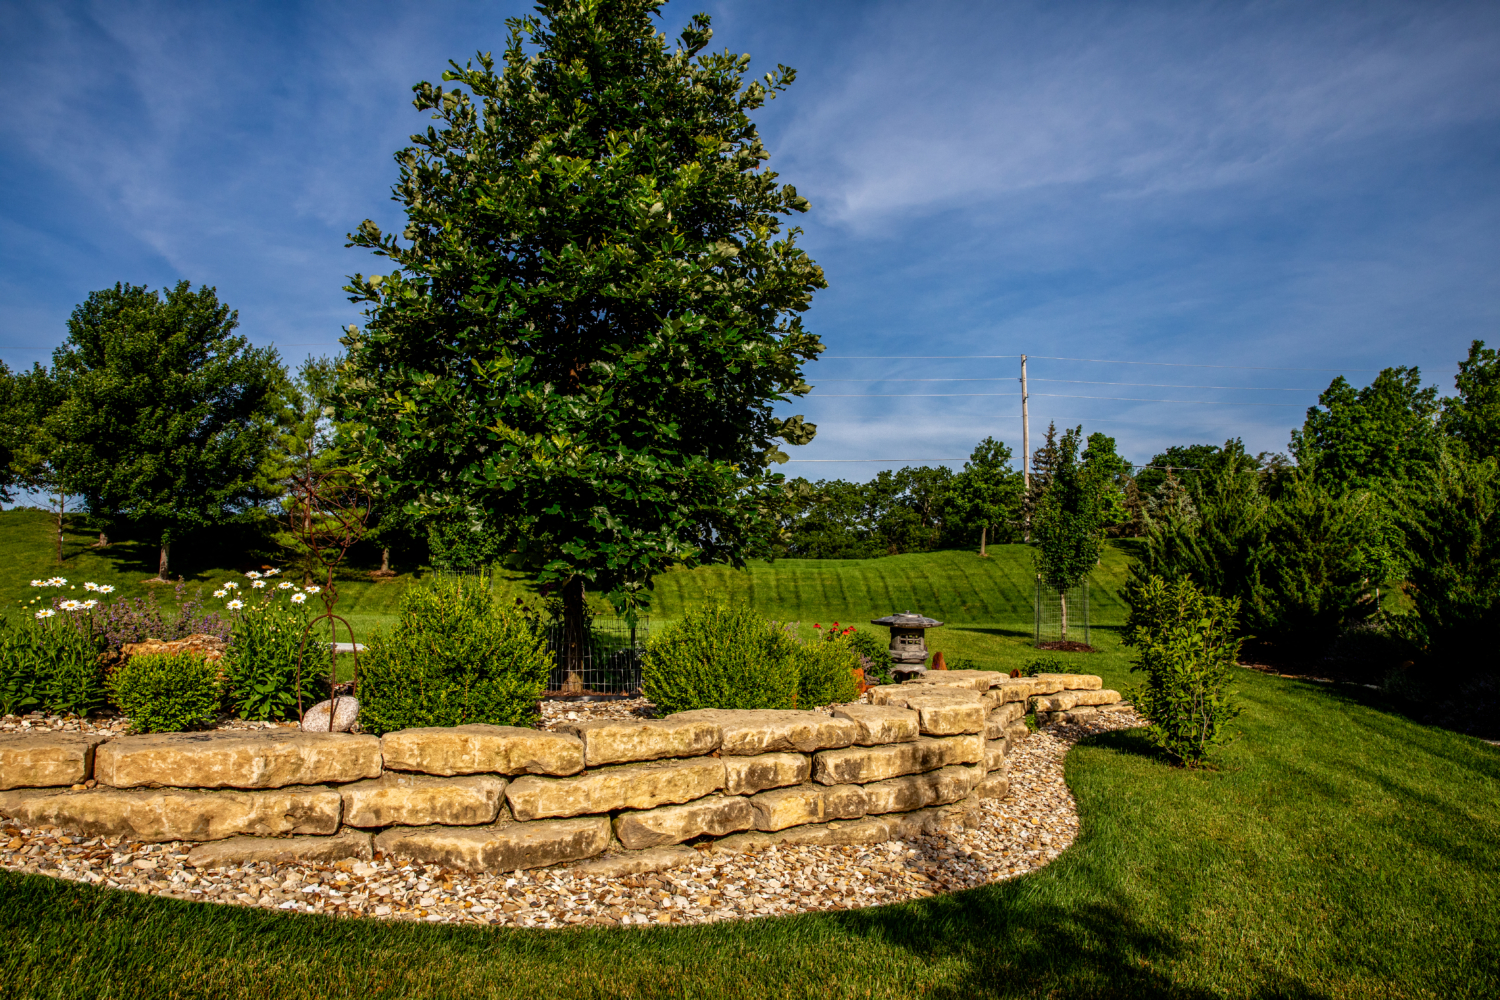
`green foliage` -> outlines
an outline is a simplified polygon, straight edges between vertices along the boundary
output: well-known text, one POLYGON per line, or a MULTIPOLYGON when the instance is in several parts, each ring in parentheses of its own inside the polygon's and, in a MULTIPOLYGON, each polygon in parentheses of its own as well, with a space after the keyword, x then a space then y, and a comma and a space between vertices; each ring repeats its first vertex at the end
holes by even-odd
POLYGON ((973 451, 962 473, 954 477, 949 489, 949 506, 957 516, 980 528, 981 549, 987 548, 988 541, 996 540, 996 528, 1008 528, 1021 520, 1024 495, 1024 481, 1020 471, 1011 468, 1012 453, 1005 444, 987 436, 973 451))
POLYGON ((91 514, 105 524, 125 520, 161 544, 160 569, 165 574, 170 541, 196 529, 224 524, 245 516, 256 503, 267 498, 262 474, 273 427, 271 421, 276 390, 284 376, 274 350, 249 347, 246 338, 233 335, 238 315, 218 301, 214 289, 204 287, 194 292, 184 280, 162 295, 141 286, 120 285, 93 293, 70 316, 68 340, 55 352, 53 374, 62 402, 47 416, 46 431, 57 444, 51 457, 69 491, 84 495, 91 514))
POLYGON ((375 629, 360 660, 359 694, 362 728, 376 734, 418 726, 454 726, 467 724, 530 725, 537 720, 537 705, 553 662, 543 636, 531 628, 522 609, 495 601, 486 578, 474 579, 441 579, 409 586, 402 597, 397 624, 389 631, 375 629))
POLYGON ((1440 426, 1450 440, 1464 448, 1470 459, 1500 458, 1500 352, 1486 347, 1484 341, 1476 340, 1471 342, 1468 358, 1459 362, 1455 384, 1459 395, 1444 400, 1440 426))
POLYGON ((1123 642, 1136 650, 1136 662, 1131 671, 1146 674, 1146 685, 1130 695, 1136 709, 1151 722, 1146 733, 1151 742, 1175 761, 1190 767, 1204 764, 1213 752, 1230 738, 1224 727, 1241 712, 1231 701, 1227 691, 1242 640, 1236 636, 1239 602, 1209 595, 1185 578, 1170 582, 1154 576, 1130 588, 1131 609, 1123 642))
POLYGON ((40 620, 30 615, 0 624, 0 712, 43 710, 62 715, 87 716, 103 707, 107 698, 101 656, 105 650, 105 637, 93 633, 89 619, 64 612, 40 620))
POLYGON ((1407 576, 1408 593, 1414 604, 1418 640, 1426 647, 1425 666, 1432 678, 1469 678, 1485 674, 1500 675, 1500 544, 1500 468, 1494 458, 1476 462, 1445 456, 1419 489, 1412 491, 1399 517, 1412 558, 1407 576))
POLYGON ((798 676, 797 708, 808 708, 854 701, 859 693, 853 671, 862 667, 861 653, 852 640, 858 632, 842 633, 830 629, 821 639, 797 644, 796 657, 798 676))
POLYGON ((1063 592, 1077 586, 1098 562, 1103 549, 1106 507, 1103 501, 1105 484, 1101 479, 1104 468, 1091 468, 1086 461, 1080 461, 1078 449, 1081 432, 1080 427, 1069 430, 1053 445, 1053 431, 1049 429, 1048 445, 1056 448, 1045 469, 1042 490, 1034 503, 1030 522, 1037 571, 1049 587, 1063 592))
POLYGON ((1084 673, 1084 667, 1075 660, 1038 657, 1029 659, 1019 667, 1020 676, 1027 677, 1034 677, 1039 674, 1048 673, 1079 674, 1084 673))
POLYGON ((770 536, 779 481, 765 467, 785 458, 775 442, 808 443, 815 429, 799 417, 777 418, 775 405, 808 391, 800 366, 823 350, 799 318, 825 280, 781 218, 807 209, 806 201, 762 166, 768 157, 749 115, 794 80, 788 68, 746 84, 749 56, 705 53, 711 36, 706 15, 694 16, 674 51, 656 31, 654 0, 548 0, 536 16, 513 19, 500 73, 488 53, 442 74, 457 87, 419 83, 414 104, 437 121, 397 156, 401 176, 393 192, 408 216, 399 238, 366 220, 349 240, 394 262, 388 275, 355 276, 348 291, 368 307, 366 328, 352 331, 341 417, 363 424, 365 457, 392 493, 425 513, 481 508, 515 563, 546 583, 586 582, 593 590, 635 595, 653 573, 673 564, 734 562, 770 536))
POLYGON ((663 714, 705 708, 738 709, 788 709, 797 707, 799 696, 799 645, 786 629, 764 617, 747 605, 716 602, 695 607, 652 637, 647 649, 642 672, 644 691, 663 714))
POLYGON ((221 701, 218 665, 201 656, 185 653, 177 655, 153 654, 132 656, 111 674, 109 681, 110 694, 115 704, 131 721, 133 731, 139 733, 183 731, 212 724, 216 719, 221 701))
MULTIPOLYGON (((251 604, 235 615, 228 646, 220 664, 226 676, 226 697, 237 717, 249 720, 284 720, 297 718, 298 692, 298 658, 309 616, 305 606, 268 594, 260 601, 251 604)), ((320 636, 309 636, 303 657, 301 690, 304 708, 327 697, 326 631, 320 636)))
POLYGON ((1291 449, 1300 469, 1313 475, 1320 485, 1337 493, 1356 488, 1383 490, 1393 494, 1418 477, 1436 458, 1439 446, 1434 419, 1438 411, 1436 388, 1422 388, 1420 372, 1415 368, 1400 367, 1383 369, 1370 386, 1355 390, 1341 375, 1320 396, 1318 405, 1309 409, 1303 427, 1292 434, 1291 449))

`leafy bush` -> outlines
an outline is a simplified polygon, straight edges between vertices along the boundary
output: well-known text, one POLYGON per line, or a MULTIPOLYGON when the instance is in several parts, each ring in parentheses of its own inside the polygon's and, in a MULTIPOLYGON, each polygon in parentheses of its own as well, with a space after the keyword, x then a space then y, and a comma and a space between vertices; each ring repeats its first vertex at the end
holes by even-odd
POLYGON ((133 730, 139 733, 180 731, 212 724, 217 716, 221 695, 217 665, 201 656, 183 653, 178 655, 152 654, 131 656, 109 679, 109 686, 114 702, 131 721, 133 730))
POLYGON ((1187 578, 1169 582, 1153 577, 1131 586, 1126 593, 1131 606, 1124 641, 1138 652, 1132 671, 1146 673, 1146 686, 1131 695, 1135 708, 1152 723, 1146 730, 1148 738, 1169 756, 1188 767, 1200 764, 1228 737, 1224 727, 1239 713, 1226 694, 1242 640, 1236 637, 1238 601, 1207 595, 1187 578))
POLYGON ((1080 674, 1084 672, 1082 666, 1075 661, 1060 659, 1034 658, 1025 662, 1019 669, 1019 675, 1023 677, 1033 677, 1045 673, 1070 674, 1080 674))
MULTIPOLYGON (((861 631, 850 627, 844 631, 844 635, 860 657, 865 674, 866 683, 871 685, 891 683, 894 679, 891 672, 892 664, 889 649, 889 641, 867 631, 861 631)), ((824 636, 824 641, 830 641, 835 637, 831 633, 824 636)), ((834 628, 838 629, 838 623, 834 623, 834 628)))
POLYGON ((103 636, 94 633, 87 616, 44 609, 40 617, 24 617, 18 624, 5 623, 0 629, 0 709, 7 713, 36 709, 60 714, 85 716, 105 706, 107 696, 100 657, 106 647, 103 636))
POLYGON ((850 635, 830 630, 821 641, 798 643, 796 647, 796 662, 798 674, 797 707, 804 708, 851 702, 859 696, 859 690, 853 671, 862 667, 862 658, 850 635))
POLYGON ((370 637, 360 663, 359 693, 362 729, 377 734, 419 726, 454 726, 472 723, 527 725, 537 721, 537 705, 553 662, 544 636, 532 629, 521 609, 495 603, 485 577, 477 580, 442 580, 409 586, 401 598, 398 621, 390 633, 378 628, 370 637))
POLYGON ((769 621, 744 604, 712 603, 689 609, 681 619, 662 630, 649 643, 643 665, 643 689, 663 714, 705 708, 741 709, 788 709, 797 707, 799 696, 799 645, 787 629, 769 621))
MULTIPOLYGON (((268 595, 261 602, 241 611, 234 621, 222 666, 227 679, 227 698, 238 717, 249 720, 278 720, 295 718, 298 701, 298 657, 308 619, 307 607, 268 595)), ((304 708, 327 696, 326 671, 327 645, 309 636, 302 666, 301 688, 304 708)))

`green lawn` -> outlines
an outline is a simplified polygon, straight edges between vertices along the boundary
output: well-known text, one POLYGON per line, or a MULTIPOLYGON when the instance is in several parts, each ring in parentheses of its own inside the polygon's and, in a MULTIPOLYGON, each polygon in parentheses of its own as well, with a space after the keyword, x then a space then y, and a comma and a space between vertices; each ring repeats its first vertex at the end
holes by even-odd
MULTIPOLYGON (((1010 883, 895 907, 679 929, 504 931, 342 921, 111 893, 40 877, 0 876, 0 997, 774 997, 1493 997, 1500 989, 1500 750, 1462 735, 1420 726, 1382 706, 1364 689, 1332 688, 1243 671, 1235 680, 1246 711, 1236 725, 1242 734, 1215 771, 1187 772, 1164 765, 1137 734, 1115 734, 1080 745, 1068 758, 1067 777, 1083 816, 1080 840, 1048 868, 1010 883)), ((780 561, 739 572, 709 569, 667 574, 658 581, 656 616, 667 620, 712 592, 746 599, 783 620, 858 622, 911 607, 951 623, 931 633, 931 646, 1001 668, 1028 659, 1030 573, 1024 552, 1002 546, 989 561, 959 551, 851 562, 780 561)), ((1095 580, 1096 654, 1066 654, 1117 687, 1129 686, 1128 660, 1118 644, 1125 552, 1112 548, 1095 580)), ((366 623, 387 617, 400 584, 350 584, 366 623)), ((9 535, 0 534, 0 553, 24 580, 49 571, 17 557, 9 535)), ((106 582, 107 556, 79 552, 69 557, 98 576, 63 575, 106 582)), ((26 520, 4 514, 0 533, 26 520)))

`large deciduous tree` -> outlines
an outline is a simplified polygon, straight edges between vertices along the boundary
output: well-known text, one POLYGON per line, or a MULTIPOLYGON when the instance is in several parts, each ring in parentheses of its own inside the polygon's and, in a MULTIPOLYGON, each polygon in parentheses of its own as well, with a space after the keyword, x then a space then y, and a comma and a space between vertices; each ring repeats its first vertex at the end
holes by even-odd
POLYGON ((63 480, 84 498, 91 513, 104 524, 125 521, 159 544, 158 576, 166 579, 171 543, 198 529, 224 524, 243 515, 267 497, 263 478, 278 389, 285 374, 273 350, 250 348, 245 338, 234 334, 238 314, 218 300, 215 289, 181 282, 163 294, 127 283, 93 293, 71 314, 68 339, 54 354, 53 374, 60 400, 46 420, 63 480))
POLYGON ((709 18, 694 16, 675 49, 651 25, 660 0, 542 0, 538 16, 512 20, 501 72, 487 53, 442 75, 458 87, 420 83, 414 104, 438 122, 398 155, 401 176, 393 191, 408 217, 401 234, 386 234, 367 220, 350 239, 396 264, 390 275, 354 276, 348 290, 368 307, 366 328, 351 331, 345 416, 366 426, 367 456, 418 512, 480 510, 520 565, 561 590, 571 629, 582 623, 584 586, 613 593, 618 607, 666 565, 739 560, 775 526, 777 440, 805 444, 814 431, 798 417, 776 418, 773 405, 807 391, 800 366, 823 349, 797 316, 825 283, 821 269, 795 244, 800 229, 783 230, 782 217, 808 208, 804 199, 762 166, 768 157, 749 114, 794 80, 787 67, 747 84, 748 56, 709 53, 709 18))
POLYGON ((1422 388, 1419 369, 1399 367, 1383 369, 1369 386, 1357 390, 1340 375, 1320 396, 1318 405, 1308 409, 1303 427, 1292 433, 1291 450, 1299 465, 1322 485, 1337 492, 1365 487, 1392 493, 1425 475, 1440 450, 1435 418, 1439 410, 1436 387, 1422 388))
POLYGON ((1011 468, 1012 455, 1008 446, 988 435, 972 452, 963 472, 954 477, 951 488, 952 504, 967 521, 980 527, 980 555, 985 558, 991 528, 999 524, 1017 521, 1021 514, 1024 490, 1022 474, 1011 468))

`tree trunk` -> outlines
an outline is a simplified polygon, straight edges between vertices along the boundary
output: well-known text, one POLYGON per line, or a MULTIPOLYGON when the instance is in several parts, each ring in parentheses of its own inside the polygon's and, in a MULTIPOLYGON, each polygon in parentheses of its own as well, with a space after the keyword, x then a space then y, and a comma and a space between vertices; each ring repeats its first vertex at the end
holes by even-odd
POLYGON ((981 534, 981 546, 980 553, 981 557, 987 557, 986 546, 987 548, 987 525, 982 525, 981 534))
POLYGON ((169 566, 169 552, 170 544, 168 540, 164 538, 160 544, 158 578, 164 582, 168 580, 167 574, 169 566))
POLYGON ((382 574, 390 573, 390 568, 389 564, 390 548, 387 546, 382 548, 382 560, 380 570, 382 574))
POLYGON ((1065 590, 1060 590, 1059 593, 1061 614, 1060 615, 1060 641, 1066 642, 1067 624, 1067 607, 1066 594, 1065 590))
POLYGON ((584 655, 586 638, 584 580, 581 576, 574 576, 563 586, 563 623, 562 666, 565 679, 569 672, 576 672, 581 676, 584 665, 584 655))
POLYGON ((57 530, 56 535, 56 555, 58 564, 63 563, 63 543, 64 527, 65 495, 59 493, 56 523, 57 530))

